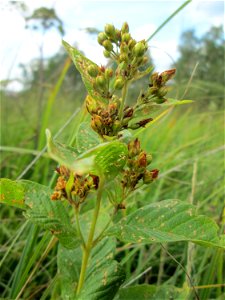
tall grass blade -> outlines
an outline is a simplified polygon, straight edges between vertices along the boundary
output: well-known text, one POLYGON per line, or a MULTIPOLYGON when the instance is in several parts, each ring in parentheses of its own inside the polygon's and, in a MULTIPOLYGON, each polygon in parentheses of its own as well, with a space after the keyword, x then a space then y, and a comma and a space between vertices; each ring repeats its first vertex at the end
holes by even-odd
POLYGON ((147 40, 148 43, 163 27, 172 19, 185 7, 192 1, 190 0, 189 0, 184 3, 175 11, 159 26, 149 37, 147 40))

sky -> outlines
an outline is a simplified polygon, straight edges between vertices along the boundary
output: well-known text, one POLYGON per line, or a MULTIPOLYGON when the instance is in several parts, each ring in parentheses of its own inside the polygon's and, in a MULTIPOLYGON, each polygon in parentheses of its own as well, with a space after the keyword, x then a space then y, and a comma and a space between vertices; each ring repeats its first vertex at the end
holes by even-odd
MULTIPOLYGON (((32 12, 33 10, 42 6, 55 9, 56 13, 63 22, 65 31, 64 40, 71 44, 76 44, 86 55, 90 59, 94 61, 98 64, 105 64, 105 59, 102 54, 103 49, 98 44, 95 36, 88 34, 84 29, 88 27, 93 27, 103 31, 105 23, 112 23, 116 28, 120 28, 125 20, 129 23, 131 35, 137 40, 146 39, 180 6, 185 2, 180 0, 172 1, 168 0, 122 1, 117 0, 111 1, 104 0, 100 1, 68 0, 28 0, 23 2, 28 6, 28 14, 32 12)), ((165 26, 149 43, 151 53, 158 72, 162 71, 169 68, 172 63, 179 55, 178 46, 182 32, 193 28, 198 36, 202 36, 213 26, 224 25, 224 1, 208 0, 209 1, 193 0, 165 26)), ((43 38, 41 32, 35 32, 25 29, 25 22, 23 17, 18 10, 10 8, 7 0, 0 0, 0 35, 1 39, 0 70, 0 80, 7 79, 21 78, 21 69, 18 67, 20 63, 27 64, 34 58, 38 58, 40 54, 39 50, 41 42, 43 38)), ((52 29, 44 36, 44 56, 49 57, 55 54, 60 49, 62 38, 56 30, 52 29)), ((16 81, 12 81, 11 87, 14 89, 20 89, 20 84, 16 81)))

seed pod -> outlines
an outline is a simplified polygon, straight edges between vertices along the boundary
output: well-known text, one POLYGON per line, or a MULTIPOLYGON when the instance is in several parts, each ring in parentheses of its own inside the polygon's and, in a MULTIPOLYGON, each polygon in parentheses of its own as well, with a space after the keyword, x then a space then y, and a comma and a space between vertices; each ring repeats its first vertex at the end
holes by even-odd
POLYGON ((145 54, 146 48, 143 42, 139 42, 134 46, 133 50, 133 54, 137 57, 139 57, 143 56, 144 52, 145 54))
POLYGON ((124 22, 122 26, 121 31, 123 33, 128 33, 129 31, 129 26, 127 22, 124 22))
POLYGON ((93 65, 89 65, 87 69, 88 74, 92 77, 94 78, 97 77, 99 70, 99 69, 96 65, 92 64, 93 65))
POLYGON ((105 33, 104 32, 100 32, 98 35, 98 39, 97 39, 99 44, 102 45, 105 40, 107 40, 107 37, 105 33))
POLYGON ((116 31, 114 25, 110 24, 106 24, 104 30, 105 28, 105 31, 106 35, 110 38, 114 38, 116 33, 116 31))
POLYGON ((118 77, 115 82, 114 84, 114 88, 118 90, 122 89, 124 85, 124 81, 123 77, 118 77))
POLYGON ((113 45, 112 44, 109 40, 105 40, 102 45, 103 45, 103 46, 107 51, 111 52, 113 49, 113 45))

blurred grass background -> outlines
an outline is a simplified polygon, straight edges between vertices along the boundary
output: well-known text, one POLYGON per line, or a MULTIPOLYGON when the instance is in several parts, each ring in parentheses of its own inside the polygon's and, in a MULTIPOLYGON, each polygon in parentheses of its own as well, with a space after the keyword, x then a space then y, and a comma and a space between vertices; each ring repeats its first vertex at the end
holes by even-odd
MULTIPOLYGON (((225 182, 224 149, 224 40, 222 27, 213 27, 209 32, 200 38, 195 37, 194 31, 183 32, 180 42, 180 57, 171 67, 177 67, 177 74, 171 85, 170 96, 179 99, 193 99, 194 103, 175 108, 158 122, 151 126, 141 135, 142 147, 154 155, 152 167, 160 170, 160 177, 154 184, 139 191, 136 195, 137 201, 144 203, 174 198, 193 202, 201 213, 210 216, 223 228, 224 190, 225 182)), ((9 90, 7 77, 2 83, 1 90, 1 176, 13 179, 22 178, 36 181, 48 185, 54 173, 55 163, 48 159, 42 150, 45 146, 44 128, 49 127, 54 135, 61 130, 58 140, 65 143, 72 140, 82 112, 74 113, 81 107, 86 94, 80 76, 67 57, 66 51, 62 51, 43 61, 43 58, 36 59, 28 66, 24 66, 23 88, 19 91, 9 90), (38 157, 37 161, 24 173, 23 171, 38 157)), ((47 258, 38 266, 37 262, 49 242, 49 237, 33 225, 23 226, 25 221, 20 210, 1 205, 0 214, 1 245, 0 258, 0 294, 4 298, 15 299, 25 283, 32 269, 37 265, 37 272, 32 276, 32 280, 26 288, 23 299, 55 299, 57 293, 56 248, 52 249, 47 258)), ((180 287, 186 275, 161 246, 143 246, 120 254, 120 258, 126 267, 127 276, 132 279, 152 265, 151 271, 134 282, 144 283, 172 284, 180 287)), ((191 263, 194 286, 207 286, 199 291, 200 299, 223 299, 223 254, 220 250, 206 249, 195 246, 191 263)), ((178 244, 166 246, 178 261, 186 266, 188 251, 184 245, 178 244)), ((135 101, 131 90, 128 101, 135 101)), ((138 82, 139 87, 144 83, 145 78, 142 82, 138 82)))

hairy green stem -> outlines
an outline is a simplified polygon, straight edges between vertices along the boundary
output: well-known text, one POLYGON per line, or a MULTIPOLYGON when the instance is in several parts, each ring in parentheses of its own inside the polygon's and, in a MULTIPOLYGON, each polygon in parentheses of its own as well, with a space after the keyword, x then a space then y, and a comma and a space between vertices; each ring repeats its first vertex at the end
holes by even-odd
POLYGON ((99 190, 97 195, 96 204, 93 216, 89 234, 88 239, 86 246, 83 250, 83 255, 81 269, 78 285, 77 290, 77 295, 79 294, 83 285, 85 277, 87 266, 89 258, 92 249, 93 243, 93 241, 96 225, 100 209, 101 200, 102 196, 103 186, 104 184, 102 178, 100 181, 99 190))
POLYGON ((126 81, 122 90, 122 96, 120 108, 119 113, 119 120, 121 121, 123 116, 123 112, 126 99, 128 88, 128 82, 126 81))

